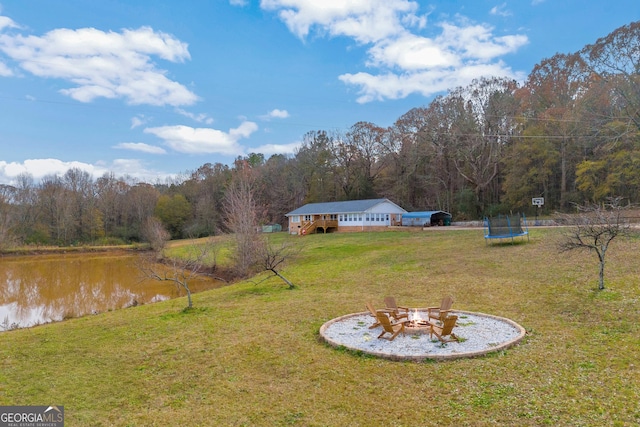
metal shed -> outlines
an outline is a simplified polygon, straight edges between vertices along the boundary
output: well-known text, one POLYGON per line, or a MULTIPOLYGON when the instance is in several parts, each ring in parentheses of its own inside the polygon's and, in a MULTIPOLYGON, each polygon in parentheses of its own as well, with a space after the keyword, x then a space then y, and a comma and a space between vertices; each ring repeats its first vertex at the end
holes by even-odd
POLYGON ((447 226, 451 224, 452 214, 442 211, 424 211, 422 212, 410 212, 402 214, 402 226, 417 226, 421 227, 441 225, 447 226))
POLYGON ((267 225, 263 225, 261 228, 262 232, 264 233, 268 233, 281 232, 282 230, 282 226, 279 224, 271 224, 267 225))

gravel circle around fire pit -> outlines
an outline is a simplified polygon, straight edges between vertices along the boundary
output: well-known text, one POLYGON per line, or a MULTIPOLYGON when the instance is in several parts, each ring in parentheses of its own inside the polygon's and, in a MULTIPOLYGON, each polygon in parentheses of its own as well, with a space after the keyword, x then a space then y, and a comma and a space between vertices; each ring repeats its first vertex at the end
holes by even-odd
MULTIPOLYGON (((377 338, 383 330, 380 326, 369 330, 374 321, 369 312, 349 314, 326 322, 320 329, 320 336, 332 347, 342 347, 387 359, 420 361, 428 359, 441 360, 472 357, 476 357, 489 353, 503 350, 516 344, 524 338, 526 332, 522 326, 509 319, 482 313, 462 311, 454 311, 450 313, 459 317, 453 333, 460 338, 460 342, 441 343, 435 336, 431 339, 428 331, 416 334, 399 335, 392 341, 377 338)), ((427 317, 425 309, 416 309, 423 317, 427 317)))

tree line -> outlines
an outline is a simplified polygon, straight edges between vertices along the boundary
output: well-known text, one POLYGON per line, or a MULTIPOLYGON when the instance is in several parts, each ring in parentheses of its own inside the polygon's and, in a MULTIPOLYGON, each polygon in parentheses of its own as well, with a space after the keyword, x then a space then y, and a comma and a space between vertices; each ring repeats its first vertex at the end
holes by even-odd
POLYGON ((557 54, 538 63, 523 83, 499 77, 477 79, 467 86, 455 88, 424 106, 414 108, 399 117, 392 126, 382 127, 370 122, 358 122, 346 130, 315 130, 307 132, 294 155, 274 155, 266 159, 260 152, 238 157, 233 165, 207 163, 171 182, 150 184, 108 174, 94 180, 87 172, 72 168, 61 176, 48 176, 36 183, 30 175, 21 175, 14 186, 0 185, 0 245, 27 244, 68 244, 105 241, 144 241, 144 223, 157 217, 173 238, 205 236, 229 231, 224 201, 237 176, 250 173, 256 222, 285 224, 284 214, 306 203, 386 197, 408 210, 445 210, 461 221, 511 211, 531 212, 531 198, 545 197, 544 212, 566 211, 575 203, 597 203, 611 197, 622 197, 628 203, 637 203, 640 196, 640 21, 624 26, 573 54, 557 54))

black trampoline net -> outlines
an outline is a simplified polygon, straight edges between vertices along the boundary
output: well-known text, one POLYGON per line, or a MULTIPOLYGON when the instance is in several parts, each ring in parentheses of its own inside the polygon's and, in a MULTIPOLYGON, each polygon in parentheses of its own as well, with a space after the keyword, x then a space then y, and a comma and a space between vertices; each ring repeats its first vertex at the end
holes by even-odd
POLYGON ((524 233, 521 222, 521 217, 518 213, 513 215, 500 216, 487 219, 488 223, 489 233, 490 236, 510 236, 522 234, 524 233))

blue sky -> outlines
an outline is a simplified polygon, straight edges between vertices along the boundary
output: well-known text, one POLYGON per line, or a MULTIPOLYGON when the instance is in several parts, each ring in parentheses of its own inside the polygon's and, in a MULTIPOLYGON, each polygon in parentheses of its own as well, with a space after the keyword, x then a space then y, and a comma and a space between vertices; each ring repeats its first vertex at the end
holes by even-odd
POLYGON ((408 0, 193 0, 100 0, 0 0, 0 184, 12 184, 20 173, 30 173, 36 181, 48 174, 62 174, 74 166, 98 177, 108 172, 146 182, 157 182, 189 172, 206 163, 232 164, 235 158, 252 152, 293 154, 305 133, 313 130, 344 131, 360 120, 388 127, 411 108, 427 105, 436 96, 481 76, 508 76, 522 81, 537 62, 556 53, 572 53, 621 26, 640 19, 639 0, 412 1, 408 0))

